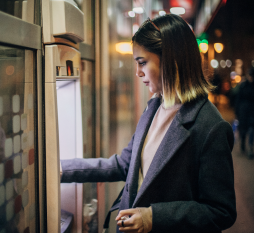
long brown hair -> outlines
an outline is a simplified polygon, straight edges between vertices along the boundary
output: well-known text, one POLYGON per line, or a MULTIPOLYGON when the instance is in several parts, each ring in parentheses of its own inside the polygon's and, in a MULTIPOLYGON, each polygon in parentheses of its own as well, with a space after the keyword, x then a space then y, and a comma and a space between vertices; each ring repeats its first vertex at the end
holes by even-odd
POLYGON ((160 56, 162 69, 163 91, 164 100, 169 107, 175 103, 175 98, 178 97, 182 103, 188 102, 200 96, 204 96, 211 90, 214 88, 210 82, 206 80, 203 74, 201 62, 201 58, 195 35, 188 25, 180 16, 169 14, 164 16, 158 17, 151 21, 150 19, 144 22, 132 38, 132 42, 141 46, 148 51, 156 54, 160 56))

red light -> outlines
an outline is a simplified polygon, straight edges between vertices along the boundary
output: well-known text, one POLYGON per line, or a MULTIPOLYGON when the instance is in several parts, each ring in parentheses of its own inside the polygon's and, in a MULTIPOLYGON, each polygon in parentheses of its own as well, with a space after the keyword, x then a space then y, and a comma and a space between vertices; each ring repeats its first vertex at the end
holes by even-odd
POLYGON ((187 9, 191 8, 193 4, 193 0, 169 0, 169 3, 170 7, 185 7, 183 8, 187 9))

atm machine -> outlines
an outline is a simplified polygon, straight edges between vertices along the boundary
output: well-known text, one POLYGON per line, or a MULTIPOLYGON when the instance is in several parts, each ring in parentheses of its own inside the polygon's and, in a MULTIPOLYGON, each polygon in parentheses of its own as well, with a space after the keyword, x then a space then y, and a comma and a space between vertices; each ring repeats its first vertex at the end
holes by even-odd
POLYGON ((45 130, 46 152, 46 184, 47 206, 47 220, 48 232, 82 232, 83 192, 83 188, 82 184, 60 184, 60 159, 83 158, 83 152, 81 98, 80 87, 80 70, 81 60, 78 43, 83 41, 84 36, 83 13, 78 8, 73 0, 43 0, 42 3, 43 28, 45 51, 45 130))

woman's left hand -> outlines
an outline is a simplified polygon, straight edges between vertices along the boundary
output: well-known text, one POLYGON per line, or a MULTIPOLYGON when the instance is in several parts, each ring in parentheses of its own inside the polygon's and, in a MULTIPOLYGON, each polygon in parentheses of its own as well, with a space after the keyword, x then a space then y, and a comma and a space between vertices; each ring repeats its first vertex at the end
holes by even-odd
POLYGON ((145 233, 150 231, 152 227, 152 212, 151 207, 147 208, 137 208, 133 209, 121 210, 116 218, 119 229, 121 232, 136 233, 145 233), (129 218, 125 220, 120 219, 126 216, 130 217, 129 218), (145 227, 144 225, 144 218, 146 222, 145 227))
POLYGON ((128 210, 123 210, 119 212, 118 216, 116 217, 117 223, 118 227, 119 225, 119 230, 122 232, 128 232, 139 233, 143 233, 144 229, 142 217, 138 209, 126 209, 128 210), (121 218, 125 216, 129 216, 130 218, 126 220, 122 220, 121 218))

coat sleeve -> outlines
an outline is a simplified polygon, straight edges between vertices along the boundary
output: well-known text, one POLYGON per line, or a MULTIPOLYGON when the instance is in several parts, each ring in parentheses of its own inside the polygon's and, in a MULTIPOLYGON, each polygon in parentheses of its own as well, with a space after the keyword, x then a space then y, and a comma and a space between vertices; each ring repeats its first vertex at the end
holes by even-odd
POLYGON ((234 141, 231 127, 227 122, 221 121, 214 126, 209 133, 202 146, 202 150, 199 161, 198 192, 198 198, 194 201, 180 201, 161 203, 151 204, 153 216, 153 230, 156 232, 164 232, 199 233, 215 233, 230 227, 232 226, 236 219, 236 209, 234 185, 234 178, 232 157, 231 153, 234 141))
POLYGON ((61 160, 62 172, 61 183, 68 183, 75 182, 79 183, 92 182, 104 182, 125 181, 127 176, 127 175, 131 158, 133 142, 134 140, 134 134, 127 147, 122 150, 121 156, 115 154, 108 158, 93 158, 85 159, 79 158, 67 160, 61 160))

